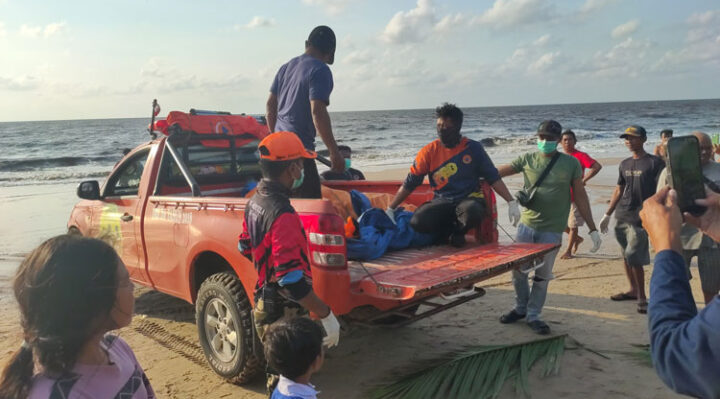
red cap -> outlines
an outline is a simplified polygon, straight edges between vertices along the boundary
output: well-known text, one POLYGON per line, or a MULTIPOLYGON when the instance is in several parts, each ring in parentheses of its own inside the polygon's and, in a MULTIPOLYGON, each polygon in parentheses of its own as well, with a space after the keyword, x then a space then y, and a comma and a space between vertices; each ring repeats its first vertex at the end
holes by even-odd
POLYGON ((259 144, 260 158, 272 161, 283 161, 304 158, 314 159, 318 155, 313 151, 305 149, 300 139, 295 133, 284 131, 273 133, 264 138, 259 144))

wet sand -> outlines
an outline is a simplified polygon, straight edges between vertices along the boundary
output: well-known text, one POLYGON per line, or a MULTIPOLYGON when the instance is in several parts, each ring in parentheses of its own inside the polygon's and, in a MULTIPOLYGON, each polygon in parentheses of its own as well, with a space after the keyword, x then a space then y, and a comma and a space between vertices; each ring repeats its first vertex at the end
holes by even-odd
MULTIPOLYGON (((583 397, 588 398, 677 398, 666 388, 651 368, 638 362, 631 354, 638 351, 637 345, 648 344, 647 317, 637 313, 635 302, 610 302, 609 296, 626 289, 628 285, 613 235, 606 235, 599 254, 587 254, 589 239, 579 248, 580 256, 570 260, 557 260, 554 268, 555 280, 551 282, 544 317, 555 334, 566 334, 570 336, 558 376, 539 379, 539 366, 531 372, 530 383, 533 398, 583 397), (579 349, 575 341, 592 350, 579 349)), ((506 326, 497 322, 500 314, 512 308, 514 297, 509 274, 479 284, 488 290, 485 296, 400 329, 371 328, 352 326, 341 338, 340 346, 329 351, 324 369, 312 379, 324 398, 359 398, 365 390, 397 370, 419 361, 469 345, 505 344, 531 340, 537 337, 522 323, 506 326)), ((136 291, 136 314, 131 325, 118 333, 131 344, 160 398, 263 398, 264 385, 261 381, 242 387, 227 383, 212 373, 206 364, 198 342, 192 304, 140 287, 136 291)), ((0 365, 22 342, 16 306, 11 296, 10 278, 23 254, 45 238, 65 231, 65 223, 75 199, 75 185, 4 188, 1 197, 17 199, 0 201, 0 242, 5 254, 0 261, 0 311, 4 316, 0 321, 0 365)), ((603 160, 605 168, 588 186, 596 222, 605 211, 617 175, 617 161, 603 160)), ((402 179, 407 172, 406 168, 366 173, 370 179, 402 179)), ((508 222, 505 201, 499 200, 500 225, 512 236, 516 230, 508 222)), ((703 302, 698 279, 691 281, 697 303, 703 302)), ((518 397, 508 383, 500 397, 507 398, 518 397)), ((521 178, 506 179, 512 191, 520 187, 521 178)), ((501 231, 501 241, 509 242, 510 238, 501 231)), ((648 282, 653 267, 648 267, 646 275, 648 282)), ((587 238, 587 228, 583 227, 580 234, 587 238)))

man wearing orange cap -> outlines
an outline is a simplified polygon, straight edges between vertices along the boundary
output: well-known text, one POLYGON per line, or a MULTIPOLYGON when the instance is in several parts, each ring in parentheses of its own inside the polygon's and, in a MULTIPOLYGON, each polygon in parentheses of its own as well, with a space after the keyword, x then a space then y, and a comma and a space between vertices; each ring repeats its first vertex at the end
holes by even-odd
POLYGON ((263 177, 257 187, 256 193, 247 204, 239 246, 244 255, 253 261, 258 274, 258 279, 255 289, 255 305, 253 317, 257 333, 262 340, 269 325, 285 317, 291 317, 303 308, 319 316, 326 333, 324 344, 329 347, 337 345, 339 338, 339 324, 331 310, 312 290, 312 278, 307 251, 307 239, 300 219, 290 202, 291 190, 301 185, 304 178, 304 161, 316 158, 316 153, 305 149, 298 136, 290 132, 278 132, 269 135, 259 143, 260 166, 263 177))

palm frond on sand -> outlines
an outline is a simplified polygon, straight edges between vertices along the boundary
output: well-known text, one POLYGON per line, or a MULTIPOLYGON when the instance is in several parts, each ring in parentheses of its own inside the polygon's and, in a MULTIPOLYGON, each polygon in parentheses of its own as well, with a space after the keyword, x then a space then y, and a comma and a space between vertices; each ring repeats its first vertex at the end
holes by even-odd
POLYGON ((559 371, 561 357, 564 352, 566 334, 533 341, 509 345, 475 346, 435 359, 425 362, 413 371, 401 376, 396 380, 372 389, 367 396, 373 399, 400 399, 467 398, 480 399, 497 397, 506 381, 513 378, 516 391, 530 396, 528 376, 530 370, 536 362, 541 361, 543 365, 542 376, 546 377, 559 371))

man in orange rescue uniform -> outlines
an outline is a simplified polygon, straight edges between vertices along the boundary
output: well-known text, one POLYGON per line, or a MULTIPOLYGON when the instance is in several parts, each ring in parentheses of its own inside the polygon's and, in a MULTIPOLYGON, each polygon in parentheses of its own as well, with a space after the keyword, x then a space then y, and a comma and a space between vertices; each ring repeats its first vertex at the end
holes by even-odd
POLYGON ((419 151, 407 177, 386 211, 389 217, 394 220, 394 211, 424 180, 425 175, 429 175, 430 184, 434 192, 434 198, 418 207, 409 224, 417 231, 423 233, 438 233, 441 240, 448 239, 453 246, 462 247, 465 243, 465 235, 469 230, 478 226, 486 212, 486 204, 479 189, 479 179, 484 178, 500 196, 507 200, 510 220, 515 226, 521 217, 518 204, 501 179, 496 168, 480 143, 460 135, 463 119, 463 112, 453 104, 445 103, 436 109, 436 122, 438 138, 419 151))

